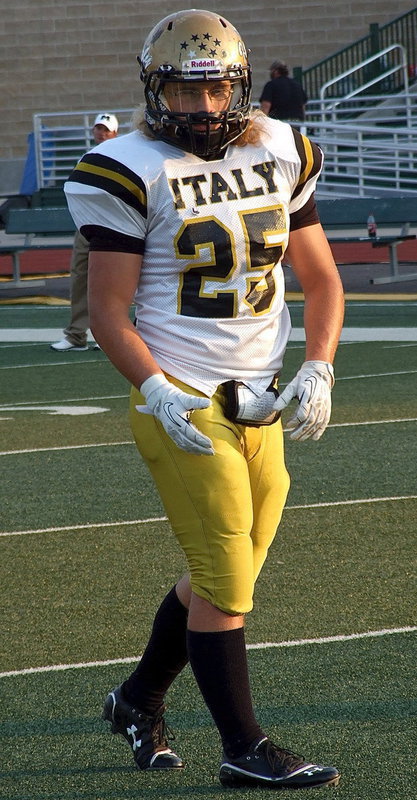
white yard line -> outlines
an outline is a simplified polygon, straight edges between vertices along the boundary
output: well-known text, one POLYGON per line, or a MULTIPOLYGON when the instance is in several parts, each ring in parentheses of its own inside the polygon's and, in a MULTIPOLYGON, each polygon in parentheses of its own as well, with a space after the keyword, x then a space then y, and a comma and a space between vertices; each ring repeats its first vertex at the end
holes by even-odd
POLYGON ((417 346, 417 342, 411 342, 409 343, 401 343, 385 345, 381 348, 384 350, 390 349, 398 349, 410 347, 415 347, 417 346))
MULTIPOLYGON (((417 327, 375 327, 345 326, 341 332, 340 342, 355 340, 360 341, 417 341, 417 327)), ((62 328, 0 328, 0 342, 7 343, 19 343, 23 342, 45 344, 56 341, 62 337, 62 328)), ((305 332, 303 327, 294 327, 291 331, 290 341, 305 341, 305 332)))
MULTIPOLYGON (((33 342, 38 344, 54 342, 62 338, 63 334, 62 328, 54 328, 50 327, 44 328, 29 328, 0 328, 0 342, 24 343, 29 343, 33 342)), ((88 331, 87 336, 88 343, 92 343, 94 340, 90 331, 88 331)))
POLYGON ((417 417, 415 418, 405 418, 399 419, 381 420, 363 421, 340 423, 333 423, 329 424, 327 429, 333 428, 346 427, 351 427, 369 425, 397 424, 402 423, 413 422, 417 421, 417 417))
POLYGON ((364 498, 336 501, 326 501, 304 505, 285 506, 283 510, 301 510, 306 509, 330 507, 363 504, 371 504, 381 502, 390 502, 408 500, 413 500, 417 499, 417 495, 409 495, 405 496, 390 496, 380 497, 364 498))
MULTIPOLYGON (((71 450, 78 450, 101 447, 131 446, 135 443, 131 440, 125 441, 92 443, 77 445, 56 446, 0 451, 0 456, 20 455, 24 454, 35 453, 71 450)), ((334 423, 329 425, 327 429, 335 428, 364 426, 398 424, 413 422, 417 422, 417 417, 410 418, 360 421, 341 423, 334 423)), ((7 406, 0 406, 0 411, 7 411, 7 406)))
POLYGON ((56 446, 40 448, 30 448, 18 450, 0 451, 0 456, 14 455, 18 455, 30 453, 60 451, 86 449, 90 448, 124 446, 127 445, 131 446, 135 443, 131 440, 128 441, 95 443, 79 445, 56 446))
POLYGON ((123 394, 113 394, 100 396, 78 397, 51 399, 47 399, 31 401, 24 401, 13 403, 7 403, 0 404, 0 410, 3 408, 7 408, 13 405, 13 407, 24 407, 28 405, 38 405, 64 403, 66 404, 71 403, 81 403, 89 402, 106 401, 114 399, 127 399, 130 395, 127 393, 123 394))
POLYGON ((90 523, 66 526, 52 527, 37 529, 31 529, 18 531, 0 532, 0 537, 20 536, 29 534, 48 533, 83 530, 98 528, 105 528, 131 526, 162 521, 167 521, 167 516, 162 516, 160 517, 155 517, 132 520, 109 522, 102 522, 90 523))
MULTIPOLYGON (((274 648, 287 648, 299 646, 314 645, 319 645, 388 636, 388 635, 409 633, 417 631, 417 626, 407 626, 395 628, 349 634, 278 642, 264 642, 247 645, 247 650, 264 650, 274 648)), ((18 677, 31 674, 50 672, 64 671, 74 669, 81 669, 122 664, 135 663, 139 660, 138 656, 132 656, 116 659, 111 659, 99 661, 52 665, 39 667, 31 667, 19 670, 15 670, 0 672, 0 678, 11 677, 18 677)))
MULTIPOLYGON (((160 516, 140 519, 110 522, 98 522, 64 526, 43 528, 0 532, 0 537, 7 537, 20 536, 32 534, 37 534, 63 532, 67 531, 72 532, 79 530, 131 526, 162 521, 167 521, 167 516, 160 516)), ((408 495, 406 496, 390 496, 352 499, 348 500, 334 501, 288 506, 284 506, 284 511, 304 510, 319 508, 367 504, 372 504, 382 502, 389 502, 413 500, 417 499, 417 495, 408 495)))
POLYGON ((109 365, 110 363, 107 359, 99 358, 90 358, 86 360, 78 359, 73 361, 74 353, 68 356, 71 360, 66 359, 65 361, 58 361, 43 363, 33 363, 17 365, 1 365, 0 368, 2 370, 37 368, 37 369, 54 366, 64 366, 69 367, 74 365, 79 366, 91 365, 93 363, 100 363, 109 365))
POLYGON ((400 375, 406 375, 413 374, 417 373, 417 368, 412 370, 394 371, 390 372, 380 373, 360 374, 356 375, 346 376, 337 377, 337 382, 341 381, 350 380, 358 380, 372 378, 388 377, 400 375))

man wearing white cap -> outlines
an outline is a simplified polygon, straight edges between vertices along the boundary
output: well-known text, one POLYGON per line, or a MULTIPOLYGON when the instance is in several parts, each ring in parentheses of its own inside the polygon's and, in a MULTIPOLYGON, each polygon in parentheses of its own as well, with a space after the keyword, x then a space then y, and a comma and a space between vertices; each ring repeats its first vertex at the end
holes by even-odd
MULTIPOLYGON (((74 351, 84 351, 88 349, 87 338, 87 331, 89 327, 89 320, 87 294, 88 268, 88 261, 89 245, 84 236, 77 230, 74 239, 70 268, 71 276, 71 286, 70 290, 71 304, 71 316, 69 324, 64 331, 64 339, 50 345, 51 349, 61 352, 74 351)), ((95 145, 117 136, 118 128, 118 118, 113 114, 104 111, 96 116, 92 130, 95 145)), ((98 345, 94 344, 93 347, 98 349, 98 345)))
POLYGON ((96 144, 110 138, 114 138, 117 134, 118 130, 118 118, 113 114, 105 112, 97 115, 94 123, 93 132, 94 139, 96 144))

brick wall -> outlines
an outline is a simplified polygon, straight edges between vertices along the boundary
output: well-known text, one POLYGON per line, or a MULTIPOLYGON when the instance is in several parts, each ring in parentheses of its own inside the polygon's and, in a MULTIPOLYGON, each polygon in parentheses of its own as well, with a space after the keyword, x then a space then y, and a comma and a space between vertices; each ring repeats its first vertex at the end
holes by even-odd
MULTIPOLYGON (((25 156, 27 133, 32 130, 32 114, 38 112, 97 109, 97 110, 133 107, 142 99, 136 56, 149 29, 163 16, 183 8, 205 5, 182 0, 166 2, 159 0, 16 0, 1 3, 0 28, 0 48, 2 55, 0 71, 1 120, 0 159, 25 156)), ((238 28, 251 51, 251 59, 254 69, 254 98, 257 99, 268 74, 269 63, 277 57, 285 61, 292 67, 300 65, 305 68, 368 33, 370 22, 384 24, 412 8, 409 2, 398 1, 395 7, 384 0, 370 0, 366 2, 348 2, 344 0, 304 0, 300 2, 261 0, 256 4, 251 0, 211 0, 210 8, 221 12, 238 28)))

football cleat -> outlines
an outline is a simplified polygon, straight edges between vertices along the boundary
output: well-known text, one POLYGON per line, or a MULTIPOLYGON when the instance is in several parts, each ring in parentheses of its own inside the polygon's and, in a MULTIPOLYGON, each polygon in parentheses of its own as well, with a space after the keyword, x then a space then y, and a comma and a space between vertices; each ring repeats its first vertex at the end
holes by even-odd
POLYGON ((88 350, 88 344, 82 345, 76 345, 70 342, 68 339, 64 338, 58 342, 51 344, 50 347, 52 349, 59 352, 76 351, 84 351, 88 350))
POLYGON ((236 759, 229 759, 225 756, 220 768, 219 778, 222 785, 226 787, 253 786, 275 789, 285 789, 310 788, 324 786, 335 786, 339 783, 340 775, 336 768, 318 765, 305 761, 303 757, 285 749, 279 747, 266 737, 251 748, 247 753, 236 759))
POLYGON ((123 698, 121 687, 118 687, 108 694, 104 704, 103 719, 110 722, 112 733, 122 735, 131 747, 137 768, 143 770, 182 769, 185 763, 175 754, 168 745, 168 737, 173 738, 171 733, 167 727, 163 715, 166 706, 161 706, 153 716, 147 715, 135 708, 123 698))

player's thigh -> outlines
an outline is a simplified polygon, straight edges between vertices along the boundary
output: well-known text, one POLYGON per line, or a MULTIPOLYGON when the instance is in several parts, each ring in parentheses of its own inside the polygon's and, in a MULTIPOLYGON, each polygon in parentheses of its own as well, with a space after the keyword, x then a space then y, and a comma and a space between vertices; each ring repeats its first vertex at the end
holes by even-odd
POLYGON ((215 395, 209 408, 194 412, 192 418, 194 424, 213 440, 215 456, 198 456, 187 453, 177 447, 154 417, 136 412, 135 405, 145 402, 137 390, 133 389, 131 396, 131 426, 139 450, 152 474, 173 529, 186 556, 191 576, 192 588, 197 594, 228 613, 244 613, 252 608, 253 580, 253 548, 251 536, 253 522, 251 489, 248 466, 236 428, 224 418, 219 398, 215 395))
POLYGON ((253 507, 253 526, 251 535, 253 543, 254 579, 256 580, 266 558, 268 550, 276 534, 288 493, 290 484, 290 478, 285 464, 282 426, 280 420, 270 426, 266 426, 252 434, 253 429, 246 429, 249 440, 249 452, 248 465, 253 507), (251 453, 250 442, 251 435, 256 446, 251 453))

